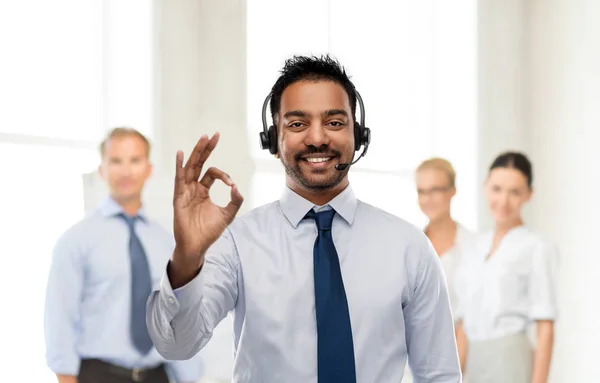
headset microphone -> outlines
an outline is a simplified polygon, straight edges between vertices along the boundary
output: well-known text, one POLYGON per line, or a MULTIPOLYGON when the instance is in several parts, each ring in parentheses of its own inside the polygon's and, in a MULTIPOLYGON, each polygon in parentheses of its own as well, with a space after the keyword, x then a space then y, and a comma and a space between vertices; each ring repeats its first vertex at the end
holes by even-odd
POLYGON ((355 164, 361 157, 360 157, 355 161, 354 161, 351 163, 346 163, 336 164, 335 167, 336 170, 341 171, 345 170, 348 167, 355 164))
POLYGON ((351 166, 355 164, 366 154, 368 147, 368 141, 364 146, 364 148, 361 154, 357 159, 350 163, 343 163, 337 164, 335 165, 335 169, 339 171, 342 171, 351 166))

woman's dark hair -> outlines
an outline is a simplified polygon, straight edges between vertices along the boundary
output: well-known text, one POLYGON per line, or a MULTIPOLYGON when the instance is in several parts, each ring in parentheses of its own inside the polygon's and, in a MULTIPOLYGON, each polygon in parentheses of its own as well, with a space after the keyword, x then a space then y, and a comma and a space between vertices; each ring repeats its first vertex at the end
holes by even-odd
POLYGON ((489 170, 491 171, 496 168, 511 168, 515 169, 519 171, 526 177, 529 188, 533 187, 532 186, 533 178, 532 165, 528 158, 523 154, 519 152, 514 152, 510 151, 501 154, 494 160, 489 170))
POLYGON ((326 80, 334 82, 342 86, 348 95, 350 105, 353 119, 355 118, 356 106, 357 101, 355 88, 345 71, 338 61, 332 58, 328 55, 324 55, 320 57, 312 56, 294 56, 290 59, 286 60, 280 76, 272 87, 271 94, 270 107, 271 115, 274 122, 280 107, 281 97, 284 90, 289 86, 296 82, 301 80, 316 81, 326 80))

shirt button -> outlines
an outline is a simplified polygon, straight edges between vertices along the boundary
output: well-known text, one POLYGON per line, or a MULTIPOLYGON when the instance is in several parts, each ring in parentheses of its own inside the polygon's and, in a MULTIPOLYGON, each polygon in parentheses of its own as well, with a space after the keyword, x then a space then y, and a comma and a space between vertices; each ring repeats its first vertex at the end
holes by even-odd
POLYGON ((174 304, 175 302, 174 298, 170 296, 169 298, 168 296, 168 299, 169 303, 174 304))

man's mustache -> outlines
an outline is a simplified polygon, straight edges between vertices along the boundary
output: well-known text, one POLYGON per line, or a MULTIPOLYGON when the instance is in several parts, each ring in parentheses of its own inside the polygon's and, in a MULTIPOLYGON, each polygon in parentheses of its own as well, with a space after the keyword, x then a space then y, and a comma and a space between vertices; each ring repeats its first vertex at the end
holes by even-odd
POLYGON ((327 145, 323 145, 319 147, 313 146, 308 146, 307 149, 301 152, 297 153, 294 157, 296 161, 301 160, 305 156, 315 154, 322 154, 326 157, 332 157, 336 156, 339 157, 341 156, 341 152, 331 148, 327 145))

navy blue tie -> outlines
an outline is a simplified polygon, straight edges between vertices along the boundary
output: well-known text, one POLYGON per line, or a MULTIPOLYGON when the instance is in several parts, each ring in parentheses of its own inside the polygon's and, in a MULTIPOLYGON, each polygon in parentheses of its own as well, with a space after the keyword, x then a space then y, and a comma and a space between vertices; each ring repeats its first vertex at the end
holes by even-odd
POLYGON ((317 332, 318 383, 356 383, 355 361, 350 316, 338 256, 331 233, 332 223, 335 213, 334 209, 316 213, 312 210, 307 214, 306 218, 314 219, 318 229, 318 235, 314 245, 314 279, 317 332))
POLYGON ((152 349, 153 344, 148 332, 146 322, 146 303, 148 298, 151 293, 151 278, 149 264, 143 247, 134 229, 134 224, 137 217, 131 217, 123 214, 121 215, 126 221, 130 230, 129 249, 131 272, 131 302, 130 325, 130 332, 133 344, 141 354, 145 355, 152 349))

